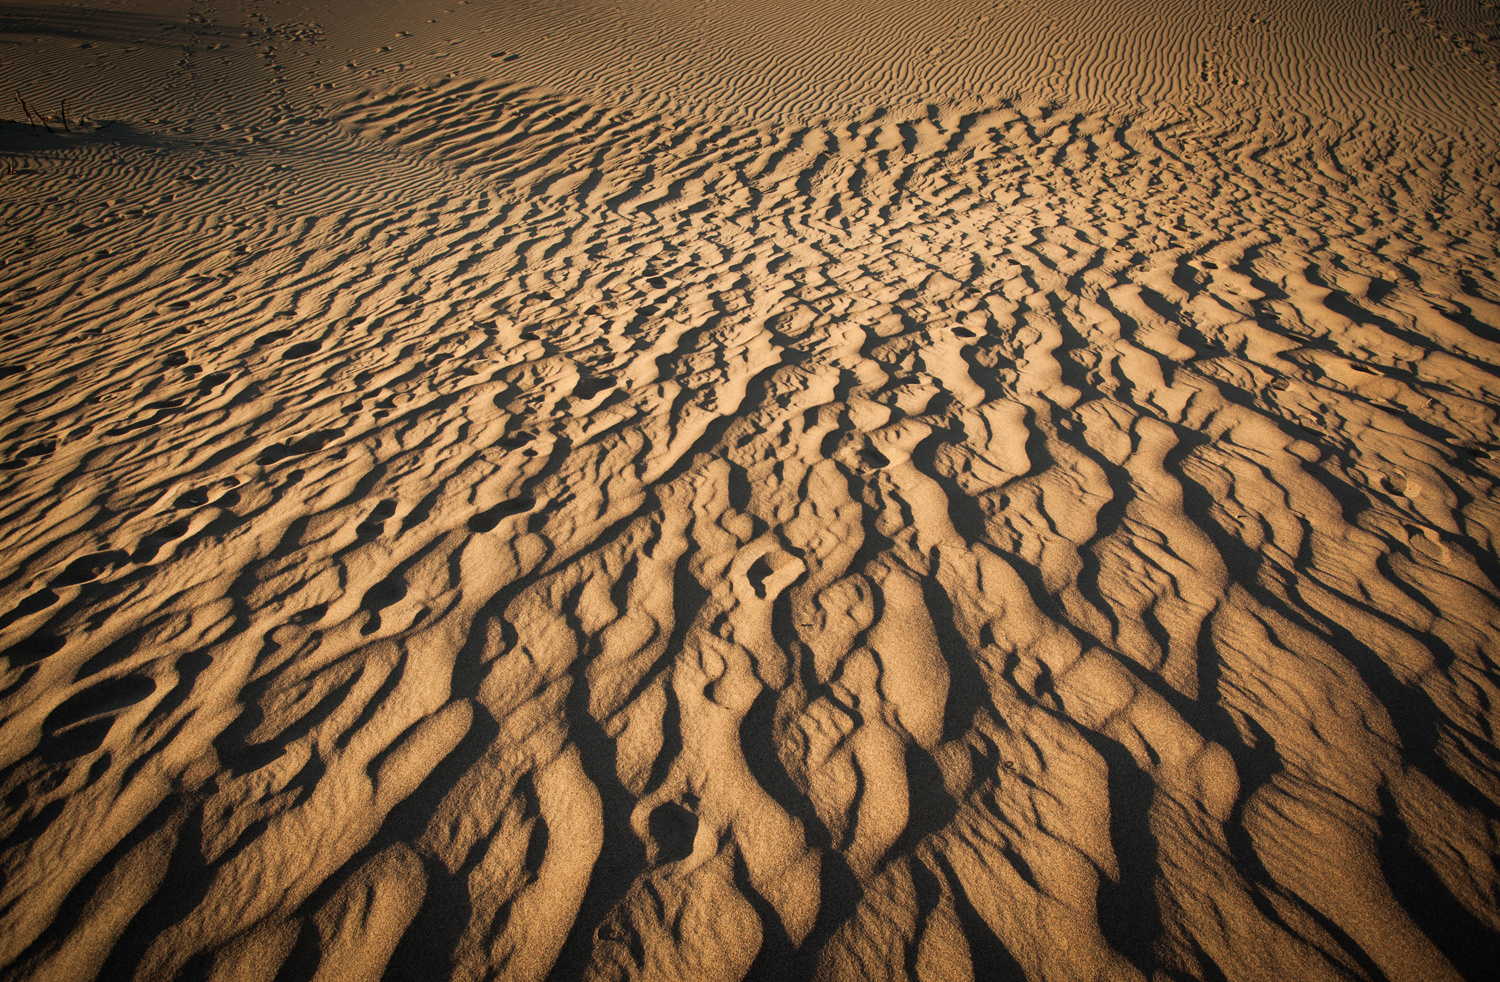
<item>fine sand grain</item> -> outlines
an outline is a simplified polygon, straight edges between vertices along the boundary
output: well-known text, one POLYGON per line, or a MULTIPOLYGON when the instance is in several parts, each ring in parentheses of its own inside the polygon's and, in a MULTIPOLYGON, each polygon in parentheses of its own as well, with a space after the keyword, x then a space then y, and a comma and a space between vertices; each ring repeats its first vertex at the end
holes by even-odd
POLYGON ((1032 0, 356 3, 162 2, 99 6, 0 3, 0 89, 21 96, 0 126, 0 972, 4 980, 1149 980, 1491 979, 1500 917, 1500 8, 1480 1, 1032 0))

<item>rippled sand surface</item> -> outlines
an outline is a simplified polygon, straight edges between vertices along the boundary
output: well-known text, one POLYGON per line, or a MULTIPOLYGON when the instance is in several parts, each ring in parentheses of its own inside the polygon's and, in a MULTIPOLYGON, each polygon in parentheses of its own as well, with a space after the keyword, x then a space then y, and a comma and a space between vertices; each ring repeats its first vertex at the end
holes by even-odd
POLYGON ((0 972, 4 980, 751 979, 885 980, 1486 979, 1500 929, 1500 415, 1500 9, 1466 2, 1241 3, 1027 0, 850 4, 255 3, 214 0, 108 6, 0 4, 0 82, 21 96, 0 129, 0 972))

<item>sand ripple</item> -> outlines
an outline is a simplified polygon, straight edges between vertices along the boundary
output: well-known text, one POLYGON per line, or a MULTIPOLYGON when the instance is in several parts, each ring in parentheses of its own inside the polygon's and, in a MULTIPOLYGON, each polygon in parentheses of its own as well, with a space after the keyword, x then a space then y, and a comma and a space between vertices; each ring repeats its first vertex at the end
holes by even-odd
POLYGON ((1019 102, 872 113, 834 124, 752 128, 694 120, 650 99, 605 106, 525 86, 462 79, 370 94, 288 127, 278 151, 168 153, 102 133, 34 157, 0 206, 26 248, 0 269, 0 795, 0 966, 14 979, 737 978, 1478 978, 1497 928, 1497 768, 1500 318, 1493 149, 1280 112, 1094 112, 1019 102), (64 162, 96 177, 71 200, 45 191, 64 162), (253 214, 224 208, 224 188, 257 186, 253 214))

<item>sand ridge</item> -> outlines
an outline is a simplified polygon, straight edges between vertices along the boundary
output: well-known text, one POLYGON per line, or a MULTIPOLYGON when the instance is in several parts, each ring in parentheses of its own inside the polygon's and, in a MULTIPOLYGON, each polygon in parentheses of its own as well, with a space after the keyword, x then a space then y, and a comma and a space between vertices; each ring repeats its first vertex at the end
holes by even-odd
MULTIPOLYGON (((1233 69, 1194 60, 1216 36, 1150 20, 1147 4, 989 4, 992 30, 1036 41, 1039 23, 1094 23, 1059 67, 1026 67, 1037 46, 959 42, 973 85, 920 65, 956 7, 871 12, 856 28, 903 53, 839 90, 806 52, 824 14, 790 5, 762 12, 764 61, 735 61, 736 21, 668 7, 624 17, 645 61, 612 83, 617 34, 542 6, 415 6, 392 24, 338 5, 213 5, 78 26, 50 7, 5 15, 49 44, 115 45, 168 33, 173 88, 143 94, 158 106, 55 134, 9 121, 0 323, 0 973, 14 979, 1481 978, 1495 931, 1500 785, 1495 749, 1500 316, 1486 20, 1461 5, 1363 5, 1346 45, 1319 59, 1302 40, 1286 71, 1243 99, 1233 69), (1423 72, 1401 82, 1338 60, 1373 44, 1413 44, 1429 65, 1463 60, 1444 100, 1423 72), (497 45, 481 33, 550 19, 557 42, 497 45)), ((1330 36, 1324 15, 1247 2, 1233 16, 1304 39, 1330 36)))

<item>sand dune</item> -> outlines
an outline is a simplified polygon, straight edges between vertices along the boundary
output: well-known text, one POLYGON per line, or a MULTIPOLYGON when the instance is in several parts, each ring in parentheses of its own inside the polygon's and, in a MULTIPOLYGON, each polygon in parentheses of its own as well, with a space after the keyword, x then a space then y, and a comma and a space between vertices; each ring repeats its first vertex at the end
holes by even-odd
POLYGON ((5 226, 0 305, 0 972, 6 979, 1484 979, 1500 926, 1499 606, 1500 444, 1496 10, 1471 3, 1077 3, 1013 0, 970 4, 524 5, 162 4, 124 9, 0 5, 1 72, 49 122, 0 121, 5 226))

